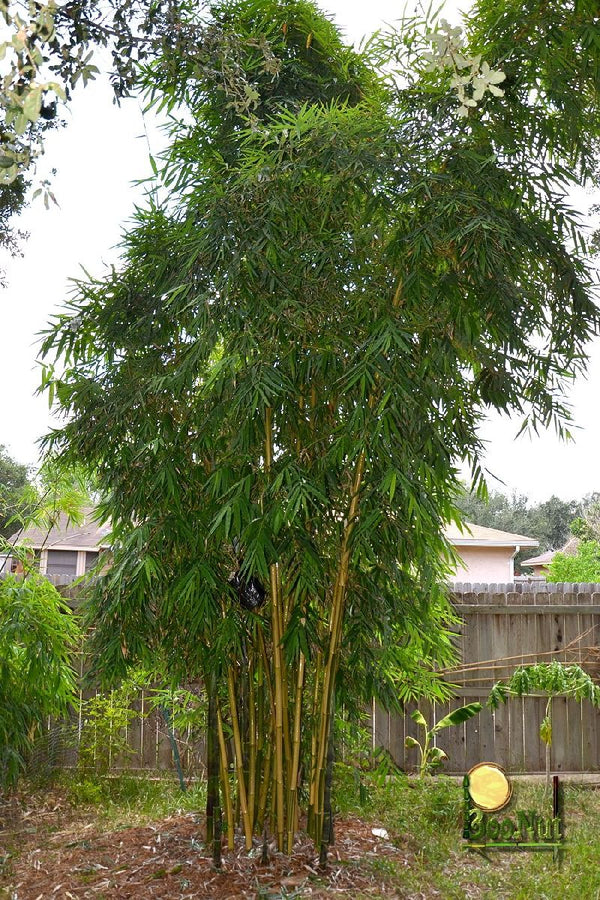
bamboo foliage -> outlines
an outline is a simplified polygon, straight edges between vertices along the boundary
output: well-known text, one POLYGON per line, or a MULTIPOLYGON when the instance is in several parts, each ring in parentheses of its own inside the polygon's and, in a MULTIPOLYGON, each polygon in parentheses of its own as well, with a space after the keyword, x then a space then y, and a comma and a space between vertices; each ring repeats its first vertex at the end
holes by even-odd
MULTIPOLYGON (((266 828, 280 850, 291 852, 302 810, 319 850, 323 847, 336 701, 355 713, 374 696, 387 708, 421 693, 443 700, 448 690, 435 669, 453 663, 449 607, 441 584, 456 561, 443 536, 444 523, 458 519, 459 460, 471 465, 474 485, 483 489, 478 428, 484 406, 526 413, 532 423, 565 425, 561 383, 583 367, 585 342, 599 324, 584 263, 567 248, 578 228, 556 196, 556 174, 590 151, 575 128, 554 143, 548 136, 561 117, 538 90, 522 90, 529 68, 510 70, 510 40, 490 27, 490 55, 498 51, 519 99, 491 97, 465 121, 456 118, 445 73, 404 72, 397 83, 387 75, 432 26, 378 39, 363 56, 345 47, 335 27, 307 0, 237 0, 213 4, 203 20, 187 5, 179 11, 188 47, 165 47, 165 58, 141 77, 149 98, 172 115, 171 143, 157 178, 161 189, 124 239, 122 265, 102 278, 83 281, 45 339, 46 377, 68 418, 49 442, 61 459, 93 471, 104 497, 99 511, 112 520, 113 565, 89 603, 99 670, 112 677, 158 654, 171 680, 189 680, 207 668, 215 671, 221 787, 229 838, 240 826, 247 849, 266 828), (510 122, 535 147, 543 124, 544 160, 513 153, 510 122), (237 804, 227 795, 228 759, 232 759, 237 804)), ((593 72, 582 72, 592 98, 593 72)))
POLYGON ((57 590, 45 578, 31 573, 26 579, 6 575, 0 583, 0 796, 14 788, 24 768, 35 739, 43 730, 50 717, 64 715, 75 702, 77 695, 76 675, 71 661, 79 647, 82 638, 77 620, 57 590))

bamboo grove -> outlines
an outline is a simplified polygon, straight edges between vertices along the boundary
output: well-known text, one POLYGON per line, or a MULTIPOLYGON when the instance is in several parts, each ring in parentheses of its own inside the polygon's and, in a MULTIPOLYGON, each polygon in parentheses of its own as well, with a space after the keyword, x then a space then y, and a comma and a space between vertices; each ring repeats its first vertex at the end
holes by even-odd
POLYGON ((375 38, 361 55, 345 46, 332 23, 306 0, 217 2, 205 16, 182 4, 173 38, 138 74, 149 104, 169 113, 170 143, 145 206, 124 238, 122 264, 101 278, 82 281, 44 339, 44 386, 68 418, 47 440, 64 465, 81 464, 94 473, 102 496, 101 512, 113 522, 112 567, 88 603, 97 673, 115 679, 140 662, 176 682, 202 677, 209 695, 207 828, 218 858, 223 821, 231 844, 238 823, 249 850, 255 837, 274 835, 279 851, 292 852, 296 830, 306 826, 324 856, 331 837, 335 710, 342 702, 356 713, 374 695, 388 707, 420 693, 441 697, 447 689, 434 673, 452 654, 443 584, 453 560, 443 537, 443 524, 454 519, 461 463, 469 463, 475 484, 482 484, 478 426, 486 407, 511 412, 526 422, 565 426, 564 383, 585 366, 585 343, 597 328, 597 314, 578 227, 563 198, 568 181, 590 178, 595 168, 599 60, 581 44, 581 12, 563 4, 560 30, 539 17, 559 15, 532 4, 533 30, 517 33, 517 3, 481 3, 468 26, 470 46, 506 72, 503 97, 492 95, 459 118, 449 70, 428 72, 419 62, 429 24, 405 22, 397 32, 375 38), (541 27, 561 45, 540 60, 533 45, 541 27), (557 75, 556 53, 568 54, 572 65, 557 75), (563 101, 577 81, 577 96, 571 105, 563 101), (585 114, 586 136, 572 125, 585 114))

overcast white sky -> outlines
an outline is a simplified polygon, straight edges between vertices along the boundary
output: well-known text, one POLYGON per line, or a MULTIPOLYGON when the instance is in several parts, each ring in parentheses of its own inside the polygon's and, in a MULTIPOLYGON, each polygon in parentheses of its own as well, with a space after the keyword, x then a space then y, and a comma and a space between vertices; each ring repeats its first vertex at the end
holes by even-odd
MULTIPOLYGON (((48 136, 45 166, 57 168, 52 187, 61 207, 47 211, 37 201, 23 213, 19 226, 31 233, 23 247, 24 259, 1 260, 7 269, 9 285, 0 295, 0 383, 3 387, 0 404, 0 441, 18 461, 36 464, 38 457, 36 441, 51 425, 46 399, 34 396, 41 376, 35 362, 37 336, 68 294, 69 279, 77 276, 81 266, 98 275, 104 263, 117 259, 115 247, 136 203, 142 202, 143 190, 131 183, 150 174, 148 143, 138 101, 127 101, 120 109, 112 105, 110 87, 97 83, 79 92, 67 113, 68 127, 48 136)), ((487 469, 509 489, 524 493, 534 500, 545 499, 553 493, 567 499, 600 489, 600 418, 598 414, 600 391, 600 346, 594 346, 587 380, 579 380, 571 394, 576 426, 574 443, 561 444, 552 433, 533 439, 523 436, 515 441, 518 422, 496 417, 484 428, 483 436, 488 442, 487 469)), ((322 0, 321 6, 332 13, 351 39, 356 40, 400 15, 403 3, 390 0, 322 0)), ((148 124, 153 152, 157 153, 160 137, 148 124)), ((457 18, 453 10, 469 4, 447 3, 447 18, 457 18)), ((576 201, 584 210, 592 201, 582 193, 576 201)), ((503 486, 490 478, 490 486, 503 486)))

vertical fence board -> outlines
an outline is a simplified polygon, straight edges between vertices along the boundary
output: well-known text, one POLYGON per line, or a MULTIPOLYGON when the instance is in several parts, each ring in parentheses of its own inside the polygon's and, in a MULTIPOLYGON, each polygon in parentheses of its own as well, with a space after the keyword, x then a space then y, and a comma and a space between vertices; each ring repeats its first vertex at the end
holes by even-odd
POLYGON ((170 738, 169 738, 167 725, 160 713, 157 717, 157 769, 169 769, 173 767, 174 762, 170 738))
MULTIPOLYGON (((586 700, 585 704, 580 704, 581 710, 581 742, 582 770, 597 768, 600 764, 597 749, 597 742, 600 738, 597 734, 599 713, 586 700)), ((579 619, 581 636, 578 642, 578 660, 585 665, 584 660, 589 660, 597 651, 600 634, 598 628, 599 616, 590 612, 589 616, 583 614, 579 619)), ((581 599, 585 605, 596 606, 600 605, 600 594, 592 590, 586 594, 585 600, 581 599)), ((592 664, 592 674, 597 680, 599 673, 596 664, 592 664)))
MULTIPOLYGON (((456 766, 459 771, 467 771, 479 762, 478 755, 479 741, 479 737, 482 721, 482 714, 485 718, 486 709, 482 713, 465 722, 461 728, 461 732, 463 743, 463 755, 464 761, 461 767, 456 766)), ((471 696, 459 697, 456 705, 459 706, 475 702, 482 702, 483 698, 477 694, 471 696)), ((452 767, 456 767, 452 757, 452 767)), ((458 755, 455 763, 459 762, 458 755)))
POLYGON ((404 716, 394 714, 390 714, 390 726, 389 751, 394 762, 403 770, 405 769, 404 760, 404 716))
POLYGON ((142 755, 141 751, 142 741, 142 722, 141 718, 142 712, 142 700, 141 696, 132 702, 131 708, 139 714, 129 721, 127 732, 127 738, 129 746, 131 750, 127 763, 128 768, 135 769, 142 767, 142 755))
MULTIPOLYGON (((501 704, 494 713, 494 761, 504 767, 508 768, 509 746, 509 715, 508 704, 501 704)), ((509 637, 508 632, 509 618, 507 614, 497 615, 491 616, 491 639, 492 643, 491 656, 501 665, 504 660, 515 655, 515 647, 511 645, 509 650, 509 637)), ((507 674, 507 669, 500 667, 494 670, 494 681, 499 674, 503 679, 507 674)), ((498 603, 498 595, 493 595, 491 599, 493 603, 498 603)), ((514 662, 511 662, 511 669, 514 668, 514 662)))
POLYGON ((147 714, 144 720, 143 741, 141 749, 142 757, 142 767, 153 770, 157 769, 158 731, 158 712, 154 710, 147 714))
POLYGON ((389 748, 388 713, 378 704, 374 704, 374 733, 373 742, 375 747, 382 747, 389 748))
MULTIPOLYGON (((567 720, 566 725, 570 759, 564 761, 564 770, 583 771, 593 765, 593 753, 590 743, 591 734, 595 734, 595 725, 596 713, 588 707, 584 708, 583 704, 571 701, 567 704, 566 713, 567 720)), ((580 637, 581 633, 580 618, 576 613, 563 615, 563 651, 560 657, 564 662, 580 664, 583 662, 580 637)), ((563 600, 567 598, 572 602, 575 595, 571 592, 563 595, 563 600)))
POLYGON ((524 733, 523 708, 523 698, 512 698, 508 704, 508 729, 509 737, 508 742, 507 765, 509 771, 517 773, 525 770, 524 733))

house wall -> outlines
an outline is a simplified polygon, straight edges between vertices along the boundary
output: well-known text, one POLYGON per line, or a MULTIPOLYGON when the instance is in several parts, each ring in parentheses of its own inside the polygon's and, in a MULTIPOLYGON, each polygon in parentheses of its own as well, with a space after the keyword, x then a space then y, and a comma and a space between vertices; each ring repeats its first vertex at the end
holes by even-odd
POLYGON ((514 571, 513 558, 516 547, 476 547, 460 546, 455 548, 463 561, 463 565, 457 569, 455 578, 459 581, 485 583, 507 582, 512 580, 514 571))

